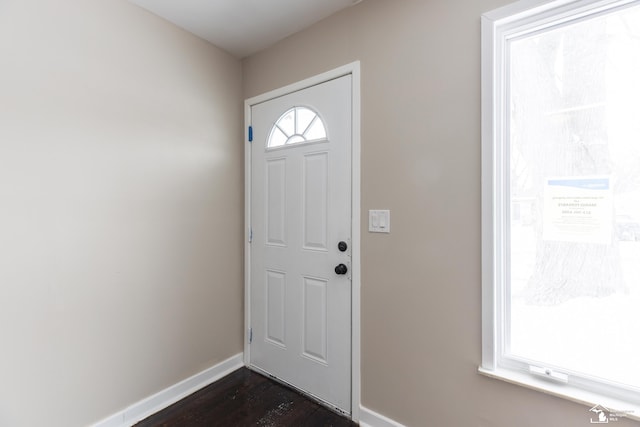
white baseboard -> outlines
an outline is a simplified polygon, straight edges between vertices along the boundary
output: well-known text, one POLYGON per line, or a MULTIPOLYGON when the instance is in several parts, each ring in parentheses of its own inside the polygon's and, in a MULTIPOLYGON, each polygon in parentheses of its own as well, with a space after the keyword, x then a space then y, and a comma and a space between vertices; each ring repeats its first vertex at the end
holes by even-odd
POLYGON ((242 352, 205 370, 132 405, 125 409, 104 419, 93 425, 93 427, 128 427, 167 407, 238 369, 244 366, 242 352))
POLYGON ((404 425, 364 407, 361 406, 359 416, 359 425, 362 427, 405 427, 404 425))

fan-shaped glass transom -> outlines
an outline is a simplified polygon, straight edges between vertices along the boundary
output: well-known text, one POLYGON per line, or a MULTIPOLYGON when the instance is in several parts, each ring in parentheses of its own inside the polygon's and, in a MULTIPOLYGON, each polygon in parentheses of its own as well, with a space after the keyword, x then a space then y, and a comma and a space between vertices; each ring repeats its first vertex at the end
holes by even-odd
POLYGON ((322 120, 316 112, 306 107, 293 107, 282 115, 273 126, 268 138, 267 147, 271 148, 300 143, 322 140, 327 138, 326 129, 322 120))

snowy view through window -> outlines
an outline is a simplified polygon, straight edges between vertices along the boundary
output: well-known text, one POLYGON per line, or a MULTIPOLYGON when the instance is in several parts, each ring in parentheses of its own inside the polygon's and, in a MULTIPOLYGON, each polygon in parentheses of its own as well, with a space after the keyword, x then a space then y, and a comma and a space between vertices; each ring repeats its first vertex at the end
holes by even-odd
POLYGON ((509 125, 510 251, 507 264, 510 287, 507 299, 506 353, 513 357, 640 388, 640 370, 637 365, 640 356, 640 7, 636 6, 527 36, 509 43, 509 125))

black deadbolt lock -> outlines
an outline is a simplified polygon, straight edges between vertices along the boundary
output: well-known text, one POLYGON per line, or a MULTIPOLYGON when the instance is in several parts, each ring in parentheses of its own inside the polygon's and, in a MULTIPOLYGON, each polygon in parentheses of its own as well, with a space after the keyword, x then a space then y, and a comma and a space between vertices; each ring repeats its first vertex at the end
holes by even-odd
POLYGON ((341 240, 338 244, 338 248, 340 252, 345 252, 347 250, 348 246, 346 242, 342 241, 341 240))

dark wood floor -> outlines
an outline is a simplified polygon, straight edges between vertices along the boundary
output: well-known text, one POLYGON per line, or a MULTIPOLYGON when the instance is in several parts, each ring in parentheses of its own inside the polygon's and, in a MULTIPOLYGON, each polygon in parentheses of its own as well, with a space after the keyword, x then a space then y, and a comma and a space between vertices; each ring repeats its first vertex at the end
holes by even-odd
POLYGON ((268 427, 291 426, 328 427, 352 427, 356 424, 309 399, 301 394, 250 370, 242 368, 156 414, 135 425, 139 427, 162 426, 170 427, 185 426, 230 426, 234 427, 253 426, 268 427))

